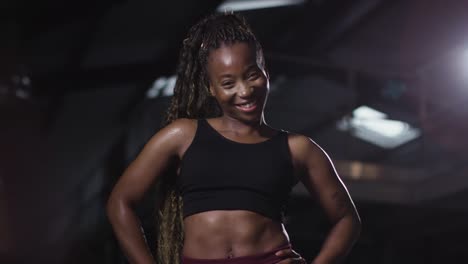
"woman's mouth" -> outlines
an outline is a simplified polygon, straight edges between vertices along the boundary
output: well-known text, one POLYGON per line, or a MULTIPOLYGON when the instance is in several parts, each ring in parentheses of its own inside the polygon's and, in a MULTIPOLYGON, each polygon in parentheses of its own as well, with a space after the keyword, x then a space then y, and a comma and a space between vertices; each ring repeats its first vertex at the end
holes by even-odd
POLYGON ((244 112, 250 112, 254 111, 257 107, 257 102, 256 100, 252 100, 241 104, 236 104, 236 108, 244 112))

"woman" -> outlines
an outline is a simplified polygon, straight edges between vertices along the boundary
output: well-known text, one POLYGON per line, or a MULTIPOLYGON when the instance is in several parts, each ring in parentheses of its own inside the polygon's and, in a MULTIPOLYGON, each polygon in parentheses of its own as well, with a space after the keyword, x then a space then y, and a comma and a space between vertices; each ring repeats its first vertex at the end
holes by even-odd
POLYGON ((265 123, 263 112, 269 89, 269 80, 261 47, 249 27, 242 18, 233 14, 211 15, 193 26, 183 44, 177 71, 177 80, 172 101, 166 120, 166 126, 153 136, 135 160, 126 170, 114 188, 108 203, 108 214, 121 246, 131 263, 155 263, 146 244, 132 207, 155 182, 159 183, 159 191, 165 198, 159 221, 157 260, 163 264, 182 263, 188 264, 217 263, 305 263, 304 259, 291 249, 288 236, 281 221, 282 208, 294 184, 301 181, 324 208, 333 226, 320 252, 312 262, 317 264, 341 262, 358 236, 360 221, 352 201, 324 151, 307 137, 275 129, 265 123))

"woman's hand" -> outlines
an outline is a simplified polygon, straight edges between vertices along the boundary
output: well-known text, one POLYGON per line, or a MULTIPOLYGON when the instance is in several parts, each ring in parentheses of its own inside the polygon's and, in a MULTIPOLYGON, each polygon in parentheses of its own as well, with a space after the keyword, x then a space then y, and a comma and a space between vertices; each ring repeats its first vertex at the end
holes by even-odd
POLYGON ((297 253, 297 252, 290 248, 286 249, 284 249, 280 250, 275 253, 276 256, 286 258, 276 264, 306 264, 306 260, 305 259, 301 257, 301 255, 297 253))

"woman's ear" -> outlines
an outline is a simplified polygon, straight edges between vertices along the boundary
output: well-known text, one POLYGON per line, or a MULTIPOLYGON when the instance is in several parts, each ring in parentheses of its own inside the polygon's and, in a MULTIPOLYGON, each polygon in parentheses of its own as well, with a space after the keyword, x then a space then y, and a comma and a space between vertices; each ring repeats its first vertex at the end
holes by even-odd
POLYGON ((210 96, 214 96, 215 95, 214 88, 211 84, 212 83, 208 83, 208 92, 210 96))

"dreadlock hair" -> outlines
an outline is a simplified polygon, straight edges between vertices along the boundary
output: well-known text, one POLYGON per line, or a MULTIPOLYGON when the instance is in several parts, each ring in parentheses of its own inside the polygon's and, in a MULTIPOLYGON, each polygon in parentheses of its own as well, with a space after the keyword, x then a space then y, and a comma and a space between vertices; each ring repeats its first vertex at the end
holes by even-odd
MULTIPOLYGON (((247 43, 256 49, 257 64, 263 68, 265 64, 261 46, 247 23, 240 15, 230 13, 214 14, 206 17, 190 28, 188 35, 183 42, 176 73, 177 77, 173 96, 164 121, 163 126, 167 125, 179 118, 201 119, 221 116, 222 112, 215 99, 209 91, 209 81, 206 67, 210 51, 217 49, 222 45, 228 45, 240 42, 247 43)), ((159 188, 163 196, 158 218, 159 226, 157 245, 157 258, 159 264, 179 264, 183 242, 182 199, 175 189, 174 182, 170 183, 162 183, 159 188)))

